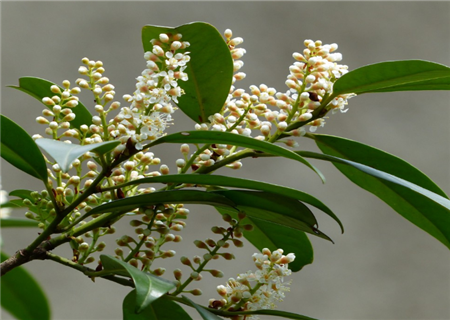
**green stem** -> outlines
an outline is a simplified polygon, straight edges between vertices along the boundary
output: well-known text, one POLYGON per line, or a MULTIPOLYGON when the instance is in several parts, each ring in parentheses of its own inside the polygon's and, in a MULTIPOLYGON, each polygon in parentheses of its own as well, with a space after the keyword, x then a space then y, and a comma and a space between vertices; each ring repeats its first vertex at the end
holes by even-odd
MULTIPOLYGON (((174 291, 171 295, 175 296, 181 293, 194 279, 190 276, 183 284, 178 287, 176 291, 174 291)), ((200 274, 203 270, 208 262, 212 260, 213 259, 209 260, 204 260, 194 271, 200 274)), ((234 230, 237 225, 236 225, 228 231, 225 235, 221 240, 225 242, 230 238, 234 230)), ((207 248, 210 253, 210 254, 213 258, 222 246, 217 246, 211 251, 207 248)))
POLYGON ((126 286, 134 287, 133 282, 123 278, 115 276, 113 270, 108 270, 96 271, 87 267, 81 265, 72 261, 49 252, 46 253, 46 258, 53 261, 74 269, 79 271, 91 278, 100 277, 117 283, 126 286))

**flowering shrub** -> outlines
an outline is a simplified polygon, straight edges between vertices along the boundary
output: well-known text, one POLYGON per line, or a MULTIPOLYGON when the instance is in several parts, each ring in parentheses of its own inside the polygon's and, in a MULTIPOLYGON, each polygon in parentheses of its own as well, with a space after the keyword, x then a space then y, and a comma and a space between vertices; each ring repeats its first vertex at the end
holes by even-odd
POLYGON ((142 34, 146 67, 138 77, 134 93, 123 96, 124 103, 119 102, 102 62, 83 58, 75 86, 67 79, 60 85, 42 79, 29 77, 21 78, 16 88, 37 98, 46 106, 36 122, 45 125, 44 136, 35 133, 32 137, 10 119, 1 116, 2 157, 16 167, 43 182, 45 188, 40 191, 20 189, 8 193, 13 199, 8 201, 2 190, 2 227, 34 226, 43 229, 33 242, 10 257, 2 253, 2 281, 15 296, 1 305, 19 319, 50 319, 49 307, 39 287, 20 265, 37 259, 50 260, 79 271, 91 279, 101 278, 134 288, 125 298, 123 306, 124 319, 192 319, 179 304, 195 308, 203 319, 258 319, 258 313, 296 319, 311 319, 306 316, 275 310, 277 303, 283 300, 292 280, 284 281, 286 277, 312 262, 312 247, 306 234, 330 240, 319 228, 311 207, 323 211, 343 227, 337 216, 320 200, 302 191, 270 183, 215 174, 221 167, 241 169, 245 158, 284 157, 307 166, 323 180, 323 174, 306 159, 318 159, 332 162, 347 177, 361 187, 377 195, 400 214, 450 248, 450 202, 444 192, 416 168, 385 152, 351 140, 317 133, 332 113, 347 112, 348 100, 360 94, 411 90, 448 90, 450 86, 450 67, 419 60, 383 62, 348 71, 336 44, 324 44, 320 41, 305 40, 302 52, 293 54, 294 62, 289 68, 285 89, 278 91, 263 84, 250 86, 249 91, 237 87, 237 82, 245 77, 242 58, 247 51, 240 47, 244 40, 226 29, 223 37, 211 24, 193 23, 174 28, 145 26, 142 34), (212 298, 200 305, 192 301, 187 295, 200 296, 203 290, 191 286, 208 274, 218 278, 224 277, 224 271, 206 268, 209 262, 217 259, 234 260, 230 247, 244 246, 243 237, 259 251, 253 255, 256 270, 239 274, 217 287, 218 298, 212 298), (189 204, 212 205, 222 216, 225 226, 212 226, 213 238, 193 241, 203 254, 187 257, 167 248, 166 243, 179 243, 190 213, 189 204), (170 173, 170 163, 154 154, 152 147, 166 143, 180 144, 180 157, 172 162, 178 172, 170 173), (116 233, 115 224, 124 219, 134 228, 135 234, 117 235, 117 248, 107 248, 103 238, 116 233), (175 125, 178 108, 194 121, 193 130, 167 134, 166 127, 175 125), (176 268, 171 276, 164 267, 153 267, 154 260, 178 257, 184 269, 176 268), (91 91, 95 102, 92 114, 77 96, 83 90, 91 91), (297 150, 304 138, 313 139, 323 153, 297 150), (8 218, 8 209, 25 209, 25 219, 8 218), (68 243, 67 257, 57 255, 51 250, 68 243), (30 311, 20 309, 18 300, 30 302, 30 311), (27 286, 16 286, 17 279, 26 279, 27 286))

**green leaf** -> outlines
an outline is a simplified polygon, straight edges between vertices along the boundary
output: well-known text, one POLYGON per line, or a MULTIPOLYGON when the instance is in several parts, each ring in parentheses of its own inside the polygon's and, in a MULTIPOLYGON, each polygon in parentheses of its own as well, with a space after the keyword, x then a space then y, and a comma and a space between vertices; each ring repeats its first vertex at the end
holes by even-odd
POLYGON ((182 298, 185 302, 193 307, 194 307, 204 320, 223 320, 223 319, 212 313, 199 305, 198 305, 191 300, 185 296, 182 296, 182 298))
POLYGON ((8 118, 0 114, 0 128, 1 142, 0 151, 1 157, 17 168, 45 182, 47 181, 47 169, 45 161, 39 149, 33 139, 28 135, 24 129, 8 118))
MULTIPOLYGON (((50 88, 54 83, 44 79, 33 77, 23 77, 19 79, 19 86, 9 86, 9 87, 17 89, 26 93, 40 101, 42 104, 42 99, 45 97, 52 97, 56 94, 52 92, 50 88)), ((77 106, 70 109, 76 115, 75 119, 70 122, 72 128, 80 128, 80 126, 84 124, 89 126, 92 122, 92 115, 84 105, 80 101, 77 106)), ((61 91, 65 90, 60 87, 61 91)))
MULTIPOLYGON (((318 147, 327 155, 310 155, 313 157, 335 162, 334 165, 353 182, 362 188, 374 194, 389 205, 402 216, 437 239, 445 245, 450 248, 450 201, 443 191, 424 174, 416 168, 399 158, 378 149, 350 140, 338 137, 325 135, 313 135, 318 147)), ((301 154, 308 156, 305 152, 301 154)))
POLYGON ((151 205, 168 203, 173 204, 181 203, 186 204, 190 203, 197 204, 207 204, 215 206, 219 206, 234 207, 234 203, 225 197, 221 195, 208 192, 192 190, 172 190, 168 191, 155 192, 148 194, 144 194, 117 200, 101 205, 89 211, 89 215, 101 213, 105 212, 133 210, 141 206, 149 206, 151 205))
POLYGON ((193 320, 184 309, 178 304, 170 300, 163 297, 155 301, 145 308, 141 313, 137 314, 135 312, 136 290, 133 290, 126 296, 123 302, 123 319, 126 320, 193 320))
POLYGON ((32 196, 31 197, 32 190, 24 189, 17 189, 10 192, 9 191, 9 196, 13 196, 18 197, 22 199, 28 199, 33 202, 34 202, 34 200, 32 196))
POLYGON ((450 67, 432 62, 420 60, 406 60, 404 61, 390 61, 373 64, 362 67, 349 72, 336 81, 333 87, 333 98, 340 94, 349 93, 353 93, 360 94, 374 92, 410 91, 427 90, 450 90, 450 67))
POLYGON ((293 198, 311 205, 323 211, 334 219, 338 223, 341 228, 342 232, 344 231, 342 223, 332 211, 324 204, 319 200, 308 194, 298 190, 278 185, 252 180, 216 175, 184 174, 177 174, 173 175, 163 175, 155 177, 150 177, 131 181, 122 185, 122 187, 132 185, 148 183, 173 183, 177 184, 184 183, 197 185, 197 187, 206 186, 217 186, 243 188, 269 192, 275 194, 286 196, 293 198))
POLYGON ((140 313, 153 302, 175 287, 175 284, 167 280, 142 271, 132 266, 127 263, 107 255, 101 255, 100 259, 105 270, 114 271, 115 274, 125 276, 130 276, 134 282, 136 290, 135 309, 135 313, 140 313))
MULTIPOLYGON (((0 283, 1 295, 1 306, 17 319, 22 320, 45 320, 50 319, 50 308, 45 294, 38 283, 36 281, 23 267, 17 267, 2 276, 0 283)), ((8 256, 2 252, 1 257, 2 262, 8 258, 8 256)))
POLYGON ((242 312, 239 314, 246 315, 269 315, 274 316, 291 319, 302 320, 317 320, 317 319, 298 314, 282 311, 266 309, 261 309, 259 310, 242 312))
POLYGON ((156 145, 164 143, 187 143, 224 144, 233 145, 247 148, 267 153, 275 156, 279 156, 298 161, 306 165, 317 173, 324 182, 326 180, 317 168, 312 165, 302 157, 290 150, 271 143, 240 135, 227 132, 209 131, 187 131, 185 132, 179 132, 162 137, 144 147, 145 148, 149 148, 156 145))
POLYGON ((331 241, 330 238, 317 229, 317 222, 311 211, 303 204, 295 199, 266 192, 259 192, 244 190, 227 190, 223 191, 214 191, 210 193, 222 195, 235 203, 237 208, 242 211, 253 220, 261 220, 271 224, 275 224, 303 231, 331 241))
POLYGON ((159 39, 159 34, 164 33, 176 34, 181 33, 183 37, 181 41, 188 41, 191 45, 186 49, 179 52, 188 51, 191 58, 184 71, 188 74, 188 81, 178 81, 178 85, 186 92, 179 99, 178 107, 188 116, 197 123, 207 122, 209 116, 213 115, 221 110, 227 98, 232 83, 233 71, 233 61, 231 57, 230 51, 219 31, 210 24, 202 22, 195 22, 175 27, 145 26, 142 31, 142 40, 145 51, 151 51, 153 46, 150 42, 151 39, 159 39))
MULTIPOLYGON (((253 218, 253 216, 246 216, 241 223, 244 224, 249 224, 253 226, 253 230, 243 232, 244 237, 260 251, 264 248, 268 248, 272 251, 282 248, 285 253, 294 253, 296 257, 294 261, 289 264, 289 268, 294 272, 301 270, 304 266, 312 263, 314 255, 312 246, 308 238, 304 232, 293 228, 253 218)), ((228 214, 237 220, 237 215, 236 211, 225 208, 215 208, 223 215, 228 214)))
POLYGON ((0 221, 0 225, 2 228, 7 227, 36 227, 38 226, 38 222, 33 220, 26 219, 12 218, 1 218, 0 221))
POLYGON ((10 208, 14 209, 26 207, 23 203, 23 200, 19 199, 14 199, 0 204, 0 208, 10 208))
POLYGON ((80 157, 87 152, 93 152, 102 155, 114 149, 118 145, 120 144, 120 141, 108 141, 100 143, 92 144, 83 146, 75 144, 70 144, 55 140, 51 139, 46 139, 42 138, 36 140, 37 145, 46 151, 58 164, 63 172, 67 172, 70 168, 73 161, 80 157))

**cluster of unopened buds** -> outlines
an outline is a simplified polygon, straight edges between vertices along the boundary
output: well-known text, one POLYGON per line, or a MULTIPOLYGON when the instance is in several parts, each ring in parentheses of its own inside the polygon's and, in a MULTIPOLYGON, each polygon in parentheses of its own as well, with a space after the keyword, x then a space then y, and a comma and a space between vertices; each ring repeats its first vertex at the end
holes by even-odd
MULTIPOLYGON (((278 249, 272 252, 268 249, 264 248, 261 253, 254 253, 253 260, 257 269, 255 272, 249 271, 247 273, 239 274, 236 279, 230 278, 226 284, 217 286, 217 291, 222 299, 210 299, 209 303, 209 307, 216 309, 230 311, 248 311, 262 309, 274 309, 276 306, 276 302, 284 300, 284 292, 289 291, 290 282, 284 282, 284 277, 292 274, 287 265, 295 260, 295 255, 291 253, 283 255, 283 249, 278 249)), ((248 317, 247 315, 246 319, 258 319, 257 316, 248 317)), ((244 319, 244 315, 239 318, 244 319)))

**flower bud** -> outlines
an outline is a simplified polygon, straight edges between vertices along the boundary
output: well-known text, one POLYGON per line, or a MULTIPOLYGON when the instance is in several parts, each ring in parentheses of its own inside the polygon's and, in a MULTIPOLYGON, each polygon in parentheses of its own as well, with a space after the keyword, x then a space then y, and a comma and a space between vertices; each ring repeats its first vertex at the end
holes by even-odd
POLYGON ((204 242, 199 240, 195 240, 194 242, 195 246, 201 249, 206 249, 207 247, 205 243, 204 242))
POLYGON ((228 296, 227 295, 227 290, 225 286, 223 285, 218 285, 216 291, 217 289, 218 294, 224 297, 228 296))
POLYGON ((222 271, 218 270, 210 270, 210 272, 213 277, 222 278, 224 275, 222 271))
POLYGON ((180 269, 176 269, 173 271, 175 279, 177 280, 181 280, 182 274, 182 273, 180 269))
POLYGON ((167 250, 169 251, 165 251, 162 255, 161 258, 165 259, 166 258, 174 257, 176 253, 174 250, 167 250))
POLYGON ((195 296, 199 296, 202 295, 202 290, 197 288, 192 290, 189 292, 195 296))
POLYGON ((183 255, 180 259, 181 263, 188 266, 192 266, 192 264, 190 260, 188 260, 190 259, 184 256, 183 255))
POLYGON ((170 174, 169 173, 169 167, 166 165, 161 165, 160 170, 160 172, 164 175, 170 174))
POLYGON ((165 273, 166 269, 161 267, 159 268, 158 268, 154 270, 153 269, 153 274, 157 276, 161 276, 165 273))

